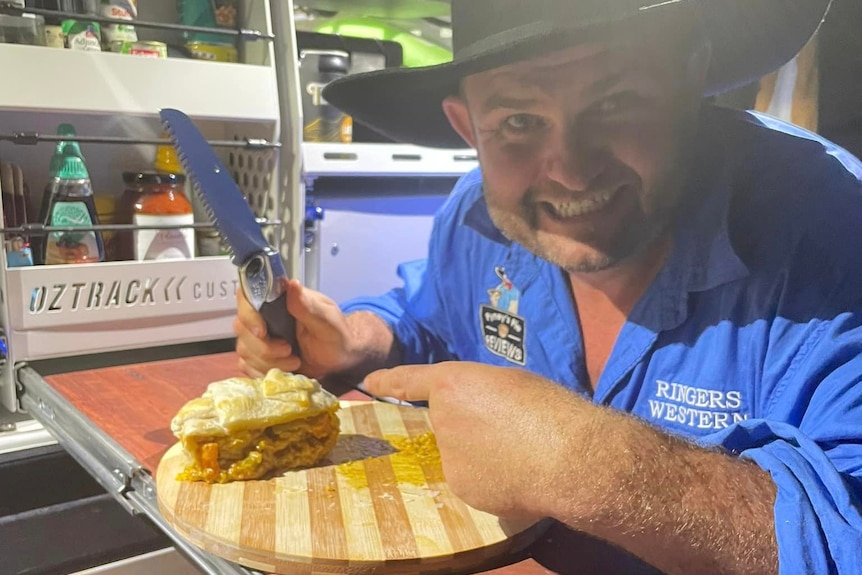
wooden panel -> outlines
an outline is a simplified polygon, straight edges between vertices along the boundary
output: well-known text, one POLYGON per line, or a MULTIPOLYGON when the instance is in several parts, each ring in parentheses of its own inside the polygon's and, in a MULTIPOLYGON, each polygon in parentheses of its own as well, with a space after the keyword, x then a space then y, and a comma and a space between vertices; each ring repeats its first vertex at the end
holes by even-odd
POLYGON ((210 355, 83 371, 50 376, 45 379, 109 436, 114 438, 148 470, 155 471, 162 456, 176 441, 169 428, 170 421, 182 405, 190 399, 203 393, 208 383, 239 374, 237 356, 232 353, 210 355))
POLYGON ((343 574, 376 572, 385 574, 474 572, 526 547, 545 530, 543 525, 505 523, 497 517, 471 509, 453 494, 443 480, 439 459, 406 456, 396 448, 399 442, 419 438, 431 431, 426 409, 367 402, 343 403, 338 415, 343 424, 339 442, 321 465, 305 470, 292 471, 271 479, 224 484, 179 481, 175 478, 188 462, 179 444, 173 446, 161 461, 156 475, 160 509, 168 521, 189 540, 215 554, 252 567, 284 573, 302 572, 343 574), (278 510, 299 507, 298 522, 278 510))

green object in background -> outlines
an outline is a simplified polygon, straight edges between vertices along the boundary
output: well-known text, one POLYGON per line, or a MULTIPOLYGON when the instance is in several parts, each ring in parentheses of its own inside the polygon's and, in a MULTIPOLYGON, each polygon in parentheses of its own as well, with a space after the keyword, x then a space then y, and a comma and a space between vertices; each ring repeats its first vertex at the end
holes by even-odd
MULTIPOLYGON (((180 23, 185 25, 212 28, 216 28, 215 15, 209 0, 178 0, 178 10, 180 23)), ((200 33, 184 32, 184 36, 190 41, 213 42, 224 42, 224 37, 219 35, 200 33)))
MULTIPOLYGON (((55 164, 51 163, 51 175, 56 174, 59 170, 63 155, 73 155, 79 157, 83 162, 84 158, 78 142, 74 139, 77 135, 76 131, 73 125, 65 123, 59 125, 57 131, 58 135, 69 139, 67 140, 61 140, 56 147, 55 153, 55 157, 60 156, 57 160, 56 169, 53 169, 55 164)), ((52 157, 52 162, 55 160, 52 157)))
POLYGON ((64 180, 89 180, 89 173, 83 160, 75 154, 74 150, 68 147, 64 150, 65 154, 61 161, 60 168, 57 174, 57 178, 64 180))
MULTIPOLYGON (((177 0, 178 11, 180 23, 186 25, 218 29, 237 29, 238 0, 177 0)), ((233 39, 228 35, 188 32, 183 34, 189 42, 200 42, 208 44, 234 44, 233 39)))
POLYGON ((79 157, 83 163, 84 158, 80 148, 78 142, 71 139, 76 137, 76 130, 71 124, 66 123, 58 125, 57 135, 71 140, 60 140, 57 144, 49 164, 49 179, 56 178, 64 165, 65 157, 70 156, 79 157))
POLYGON ((451 61, 452 55, 450 51, 427 40, 416 36, 403 29, 381 21, 368 18, 352 18, 340 19, 336 18, 325 22, 316 27, 315 31, 321 33, 372 39, 393 41, 399 43, 403 48, 403 67, 421 67, 441 64, 451 61))
POLYGON ((66 48, 70 49, 86 51, 101 51, 101 24, 94 22, 68 19, 62 21, 61 26, 66 48))

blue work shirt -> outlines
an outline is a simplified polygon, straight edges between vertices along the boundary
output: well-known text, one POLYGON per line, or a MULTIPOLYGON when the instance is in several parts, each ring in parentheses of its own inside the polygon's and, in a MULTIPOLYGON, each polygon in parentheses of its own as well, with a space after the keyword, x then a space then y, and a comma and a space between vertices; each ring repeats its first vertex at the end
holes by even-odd
MULTIPOLYGON (((595 401, 632 414, 705 446, 719 446, 753 461, 770 473, 777 486, 775 517, 781 574, 862 573, 862 212, 862 164, 851 155, 805 131, 765 116, 708 107, 703 112, 690 181, 676 226, 672 252, 657 277, 626 320, 591 398, 595 401)), ((435 219, 427 260, 402 265, 399 270, 405 285, 382 296, 348 301, 345 311, 371 310, 387 321, 403 347, 406 363, 465 360, 504 366, 521 366, 582 394, 591 395, 577 313, 564 271, 505 238, 491 222, 483 199, 481 174, 478 170, 462 178, 435 219)))

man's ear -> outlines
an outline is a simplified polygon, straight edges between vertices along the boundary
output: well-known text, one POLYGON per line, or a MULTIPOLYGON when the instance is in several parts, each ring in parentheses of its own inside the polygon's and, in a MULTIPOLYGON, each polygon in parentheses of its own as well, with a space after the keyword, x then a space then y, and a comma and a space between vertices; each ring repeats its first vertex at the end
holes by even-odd
POLYGON ((442 104, 443 110, 453 128, 468 144, 472 148, 476 148, 476 139, 466 101, 462 98, 458 96, 450 96, 445 99, 442 104))

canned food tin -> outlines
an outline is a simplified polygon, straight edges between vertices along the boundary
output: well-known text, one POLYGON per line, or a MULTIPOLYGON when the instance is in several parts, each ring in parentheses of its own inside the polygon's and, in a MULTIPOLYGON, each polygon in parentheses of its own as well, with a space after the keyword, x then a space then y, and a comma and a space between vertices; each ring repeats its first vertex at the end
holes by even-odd
POLYGON ((198 251, 198 255, 204 257, 208 257, 230 255, 230 250, 227 248, 218 231, 214 230, 204 229, 198 231, 197 235, 198 251))
POLYGON ((49 47, 60 48, 65 48, 65 41, 62 27, 58 25, 45 25, 45 45, 49 47))
POLYGON ((236 47, 230 44, 219 44, 200 42, 190 42, 185 45, 194 58, 198 59, 222 62, 234 63, 238 62, 238 53, 236 47))
POLYGON ((66 48, 75 50, 90 51, 101 51, 101 31, 100 24, 94 22, 71 20, 64 20, 62 23, 62 31, 64 36, 66 48))
POLYGON ((136 42, 138 38, 133 22, 137 16, 137 0, 102 0, 101 5, 101 15, 110 18, 125 20, 129 22, 128 24, 105 24, 102 28, 103 39, 105 44, 109 46, 114 42, 121 41, 132 42, 136 42))
POLYGON ((141 56, 155 58, 167 58, 167 45, 161 42, 147 41, 116 41, 111 43, 111 51, 117 53, 141 56))

